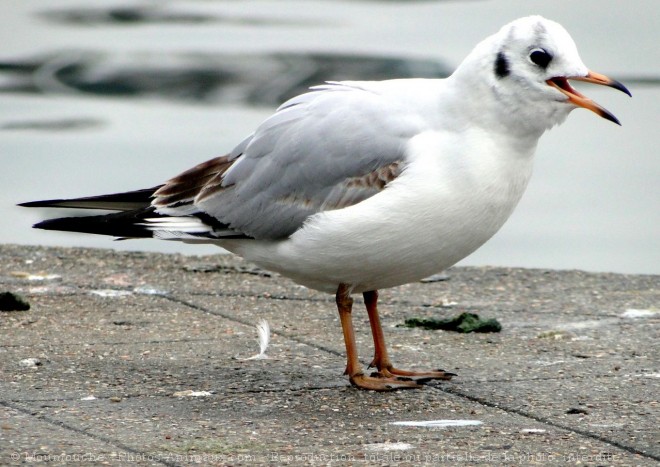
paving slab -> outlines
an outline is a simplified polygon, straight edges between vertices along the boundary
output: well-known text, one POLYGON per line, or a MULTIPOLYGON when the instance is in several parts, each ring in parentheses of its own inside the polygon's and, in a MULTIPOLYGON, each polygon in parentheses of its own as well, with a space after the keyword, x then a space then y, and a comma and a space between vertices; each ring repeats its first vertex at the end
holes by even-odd
MULTIPOLYGON (((660 461, 660 356, 658 352, 660 277, 504 268, 451 268, 440 281, 411 284, 381 292, 380 309, 393 360, 402 367, 441 367, 459 374, 453 381, 428 383, 422 390, 375 393, 353 389, 342 374, 345 363, 343 341, 333 298, 300 286, 229 255, 207 257, 2 245, 0 249, 0 290, 22 294, 32 306, 29 311, 0 312, 0 464, 169 465, 657 465, 660 461), (445 318, 467 311, 498 320, 504 326, 500 333, 466 334, 401 327, 406 317, 445 318), (259 353, 256 325, 262 319, 269 323, 272 335, 265 359, 250 358, 259 353)), ((365 365, 371 358, 372 346, 368 321, 357 296, 354 315, 361 358, 365 365)))

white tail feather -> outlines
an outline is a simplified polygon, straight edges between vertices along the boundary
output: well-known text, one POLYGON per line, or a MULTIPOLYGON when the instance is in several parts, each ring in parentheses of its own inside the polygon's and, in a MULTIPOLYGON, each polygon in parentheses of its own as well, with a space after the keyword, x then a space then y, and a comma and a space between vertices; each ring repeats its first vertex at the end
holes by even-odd
POLYGON ((144 226, 153 231, 161 231, 159 230, 186 233, 200 233, 211 232, 213 229, 198 218, 192 217, 162 217, 158 218, 146 218, 144 223, 137 224, 144 226))
POLYGON ((143 223, 136 224, 145 227, 152 232, 154 237, 163 240, 175 240, 194 243, 212 243, 214 239, 220 239, 234 236, 238 233, 230 229, 221 229, 217 230, 199 218, 183 216, 179 217, 169 217, 145 218, 143 223))

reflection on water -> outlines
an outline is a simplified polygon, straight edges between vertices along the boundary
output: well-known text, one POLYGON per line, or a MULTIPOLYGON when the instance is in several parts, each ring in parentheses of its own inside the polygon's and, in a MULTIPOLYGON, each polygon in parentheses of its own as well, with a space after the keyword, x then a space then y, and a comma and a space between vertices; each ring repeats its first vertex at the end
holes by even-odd
MULTIPOLYGON (((0 92, 66 93, 79 92, 123 97, 146 96, 216 103, 238 102, 253 105, 277 105, 319 83, 335 80, 377 80, 414 77, 427 78, 447 77, 451 69, 436 61, 351 54, 310 52, 304 53, 240 54, 242 55, 191 53, 187 54, 147 53, 112 54, 86 49, 78 51, 63 51, 8 61, 0 61, 0 92)), ((254 25, 278 25, 297 24, 295 21, 246 15, 226 15, 167 9, 158 5, 90 7, 88 8, 49 9, 38 14, 46 20, 76 26, 170 24, 226 23, 254 25)))
POLYGON ((201 1, 146 2, 133 0, 108 0, 104 2, 24 0, 0 4, 0 29, 5 35, 0 48, 0 203, 4 210, 0 242, 54 244, 203 253, 216 250, 162 242, 112 242, 104 238, 39 232, 28 228, 40 213, 13 208, 14 204, 39 198, 90 195, 156 184, 190 166, 229 150, 253 129, 277 104, 326 80, 379 80, 393 77, 446 77, 475 42, 517 16, 538 13, 560 21, 575 37, 585 62, 601 73, 611 74, 629 86, 635 97, 631 101, 599 89, 584 91, 618 115, 624 126, 619 128, 578 111, 541 141, 533 181, 514 217, 493 240, 469 259, 467 263, 634 272, 660 272, 657 242, 660 232, 658 175, 659 169, 655 138, 660 97, 656 18, 660 12, 660 2, 647 9, 620 9, 616 0, 582 0, 566 8, 561 3, 535 0, 448 2, 320 0, 263 2, 201 1))
POLYGON ((13 130, 40 130, 57 131, 82 130, 103 125, 102 121, 98 119, 86 118, 75 118, 44 120, 18 120, 6 122, 0 125, 0 129, 13 130))
POLYGON ((89 7, 82 7, 51 9, 41 12, 40 16, 48 20, 76 26, 121 25, 135 25, 156 24, 160 25, 209 23, 224 24, 253 25, 253 26, 276 25, 283 26, 301 24, 301 22, 289 19, 279 19, 255 15, 251 15, 247 13, 230 15, 217 12, 199 12, 185 11, 181 8, 173 10, 165 5, 152 5, 123 5, 87 8, 89 7))
POLYGON ((109 24, 191 24, 211 22, 220 19, 209 15, 187 12, 176 12, 168 11, 156 5, 142 5, 138 6, 114 6, 94 8, 79 8, 47 10, 39 15, 46 19, 67 24, 89 26, 109 24))
MULTIPOLYGON (((239 103, 270 106, 277 105, 319 83, 335 80, 376 80, 413 77, 430 78, 446 77, 452 70, 438 61, 371 55, 315 52, 251 54, 141 52, 113 53, 87 48, 76 51, 65 50, 8 60, 0 60, 0 92, 52 94, 79 93, 121 97, 143 96, 211 103, 239 103)), ((202 23, 236 24, 258 26, 282 26, 300 24, 300 20, 273 18, 247 14, 222 14, 216 11, 195 12, 153 4, 46 9, 36 14, 42 20, 79 27, 128 25, 132 26, 185 24, 191 26, 202 23)), ((19 122, 3 126, 7 128, 23 128, 19 122)), ((70 120, 61 127, 71 128, 70 120)), ((313 21, 309 20, 302 24, 310 25, 313 21)))
POLYGON ((405 78, 410 77, 433 78, 444 77, 449 74, 449 69, 437 62, 399 58, 315 53, 300 54, 282 53, 267 55, 178 54, 139 53, 115 55, 99 52, 82 51, 76 52, 65 51, 24 59, 0 62, 0 92, 45 93, 55 94, 75 92, 122 97, 153 96, 165 98, 217 103, 245 103, 253 105, 276 105, 326 80, 380 80, 394 77, 405 78))

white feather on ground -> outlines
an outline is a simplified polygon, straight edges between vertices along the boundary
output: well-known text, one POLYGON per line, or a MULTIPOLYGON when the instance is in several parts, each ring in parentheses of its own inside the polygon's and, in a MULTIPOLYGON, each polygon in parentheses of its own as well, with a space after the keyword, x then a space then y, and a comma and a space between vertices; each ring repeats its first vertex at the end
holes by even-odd
POLYGON ((268 322, 263 318, 256 326, 259 339, 260 353, 249 358, 246 360, 259 359, 266 359, 270 358, 266 355, 266 351, 270 341, 270 327, 268 322))

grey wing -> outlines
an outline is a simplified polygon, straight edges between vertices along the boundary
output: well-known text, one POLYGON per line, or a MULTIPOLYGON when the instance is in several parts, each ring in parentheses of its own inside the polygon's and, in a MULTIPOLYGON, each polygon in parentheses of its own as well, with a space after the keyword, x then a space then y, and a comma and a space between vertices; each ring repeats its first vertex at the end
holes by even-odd
POLYGON ((401 105, 385 96, 359 86, 337 83, 321 87, 286 102, 249 137, 234 149, 229 155, 214 159, 193 169, 170 181, 157 192, 154 204, 159 212, 171 215, 201 215, 211 218, 220 227, 255 238, 264 239, 284 238, 296 231, 310 215, 326 210, 338 209, 355 204, 377 194, 405 168, 405 142, 421 130, 419 120, 409 115, 401 105))

